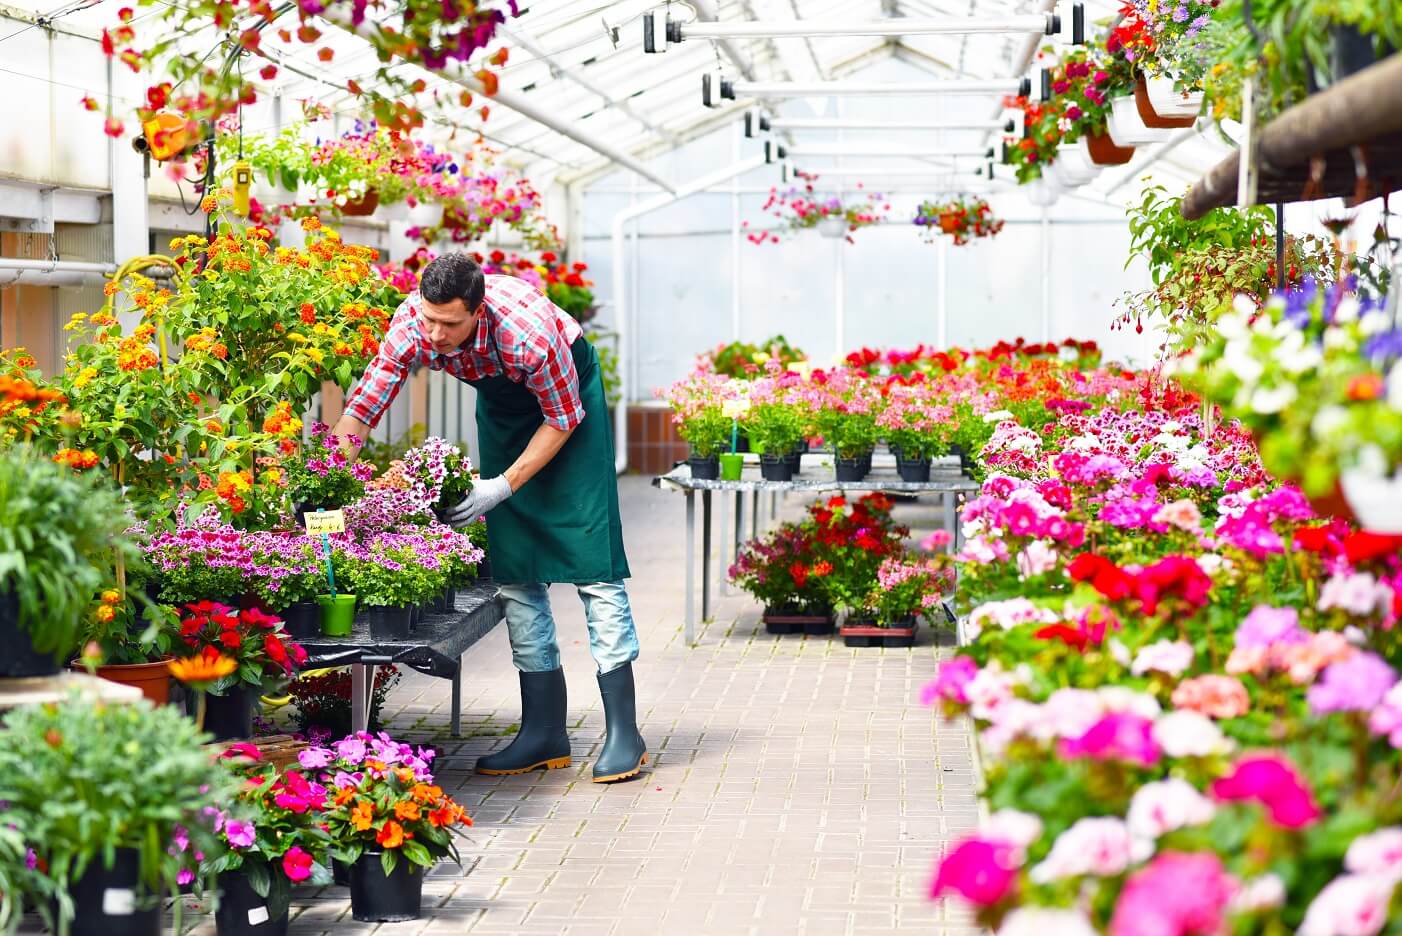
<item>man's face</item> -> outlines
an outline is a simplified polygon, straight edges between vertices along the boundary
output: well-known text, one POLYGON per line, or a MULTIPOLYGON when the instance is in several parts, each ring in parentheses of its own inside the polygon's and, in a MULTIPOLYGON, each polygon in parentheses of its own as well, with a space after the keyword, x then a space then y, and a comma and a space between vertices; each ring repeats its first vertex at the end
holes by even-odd
POLYGON ((420 316, 428 339, 435 351, 441 354, 449 353, 457 349, 473 335, 483 307, 469 311, 463 299, 455 299, 445 304, 436 304, 423 300, 420 316))

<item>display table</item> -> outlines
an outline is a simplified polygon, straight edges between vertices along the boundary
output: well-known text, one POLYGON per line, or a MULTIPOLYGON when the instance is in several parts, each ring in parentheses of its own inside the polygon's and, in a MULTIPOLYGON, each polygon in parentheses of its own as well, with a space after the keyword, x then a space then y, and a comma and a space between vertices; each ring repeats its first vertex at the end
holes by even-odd
POLYGON ((692 479, 689 465, 682 464, 666 474, 653 478, 653 485, 661 490, 682 492, 686 499, 686 585, 684 637, 688 645, 694 644, 698 617, 696 611, 695 564, 696 493, 702 496, 702 576, 699 620, 710 618, 710 569, 712 558, 712 494, 735 493, 734 541, 737 551, 742 541, 746 492, 751 495, 751 537, 759 534, 760 495, 796 493, 810 496, 833 491, 872 492, 911 496, 940 496, 943 508, 943 528, 951 535, 951 548, 959 548, 958 495, 977 493, 980 484, 964 474, 957 456, 935 459, 928 482, 909 482, 899 479, 893 455, 880 453, 873 457, 873 470, 860 482, 836 482, 831 453, 803 454, 799 473, 790 482, 766 482, 761 476, 757 455, 747 454, 741 480, 733 481, 692 479))
POLYGON ((305 668, 351 665, 352 678, 352 730, 367 730, 374 668, 379 665, 402 664, 427 675, 451 679, 451 730, 453 738, 460 736, 461 658, 464 652, 503 620, 497 585, 490 581, 479 581, 471 587, 457 591, 455 609, 449 612, 427 614, 406 640, 377 640, 371 637, 368 624, 362 615, 357 615, 352 633, 344 638, 321 636, 298 640, 309 655, 305 668))
POLYGON ((124 703, 131 703, 143 697, 138 688, 112 682, 84 672, 62 671, 51 676, 0 679, 0 712, 21 706, 61 702, 76 694, 85 701, 124 703))

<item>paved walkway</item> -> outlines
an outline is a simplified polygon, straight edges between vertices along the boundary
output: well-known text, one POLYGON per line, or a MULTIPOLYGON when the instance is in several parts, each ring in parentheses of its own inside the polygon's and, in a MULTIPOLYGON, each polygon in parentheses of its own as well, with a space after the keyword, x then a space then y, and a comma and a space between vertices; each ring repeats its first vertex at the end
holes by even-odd
MULTIPOLYGON (((968 737, 963 725, 944 725, 916 696, 934 672, 937 652, 929 629, 914 650, 846 649, 838 638, 765 635, 755 605, 745 596, 722 597, 694 649, 682 641, 683 500, 633 476, 622 480, 624 527, 634 577, 629 585, 644 654, 636 663, 641 728, 654 760, 637 781, 609 786, 590 783, 590 765, 603 739, 603 717, 580 603, 568 586, 552 592, 569 686, 575 761, 572 769, 490 779, 470 773, 475 757, 504 745, 519 716, 517 680, 502 626, 464 657, 463 740, 447 738, 448 682, 408 677, 387 703, 393 733, 440 746, 439 778, 476 818, 462 867, 440 866, 426 883, 424 920, 378 927, 379 933, 572 934, 599 936, 792 933, 884 936, 897 931, 976 933, 967 914, 928 901, 929 875, 943 843, 977 822, 968 737)), ((350 921, 347 891, 330 887, 295 902, 292 934, 355 933, 377 928, 350 921)), ((905 522, 934 526, 936 514, 901 506, 905 522)))

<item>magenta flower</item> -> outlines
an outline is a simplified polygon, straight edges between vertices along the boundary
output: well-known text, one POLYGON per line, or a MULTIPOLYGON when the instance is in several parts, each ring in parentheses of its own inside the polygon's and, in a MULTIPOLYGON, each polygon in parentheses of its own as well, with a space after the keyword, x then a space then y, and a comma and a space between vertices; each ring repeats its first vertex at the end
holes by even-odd
POLYGON ((945 699, 961 704, 967 704, 969 700, 965 689, 978 673, 979 667, 972 658, 961 656, 941 663, 935 679, 925 685, 922 689, 920 697, 922 704, 929 705, 940 699, 945 699))
POLYGON ((1222 913, 1237 889, 1236 882, 1225 871, 1216 854, 1164 852, 1146 867, 1131 875, 1119 897, 1109 931, 1112 936, 1211 936, 1222 931, 1222 913))
POLYGON ((952 892, 979 906, 989 906, 1004 898, 1013 889, 1017 876, 1016 849, 1007 842, 976 839, 962 841, 940 863, 930 893, 932 898, 938 898, 947 892, 952 892))
POLYGON ((249 848, 253 846, 256 840, 255 829, 252 823, 241 820, 230 820, 225 824, 224 831, 225 835, 231 846, 238 848, 249 848))
POLYGON ((314 863, 312 856, 299 846, 293 846, 283 856, 282 865, 284 872, 292 882, 297 883, 304 881, 311 877, 314 863))
POLYGON ((1153 720, 1127 712, 1106 714, 1078 738, 1061 740, 1060 754, 1067 759, 1083 757, 1099 760, 1121 760, 1149 767, 1159 763, 1162 753, 1152 734, 1153 720))
POLYGON ((1312 824, 1321 814, 1310 789, 1291 763, 1281 756, 1273 754, 1260 754, 1246 757, 1237 762, 1230 774, 1213 782, 1210 792, 1218 801, 1252 801, 1262 803, 1273 823, 1284 828, 1300 828, 1312 824))
POLYGON ((1308 691, 1307 697, 1311 711, 1317 714, 1342 711, 1371 711, 1378 706, 1398 679, 1396 672, 1379 656, 1370 652, 1358 652, 1341 661, 1331 664, 1323 672, 1320 679, 1308 691))

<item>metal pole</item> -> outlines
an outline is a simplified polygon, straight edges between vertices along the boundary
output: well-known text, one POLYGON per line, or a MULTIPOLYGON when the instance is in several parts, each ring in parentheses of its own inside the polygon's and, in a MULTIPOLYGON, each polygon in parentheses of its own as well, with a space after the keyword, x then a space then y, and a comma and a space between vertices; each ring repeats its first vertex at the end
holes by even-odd
POLYGON ((703 517, 702 522, 702 569, 701 620, 704 622, 710 619, 710 573, 712 530, 712 491, 703 489, 702 496, 703 517))
POLYGON ((1286 286, 1285 251, 1285 224, 1283 210, 1283 203, 1277 202, 1276 207, 1276 260, 1278 288, 1284 290, 1286 286))
POLYGON ((689 489, 685 491, 686 517, 686 550, 684 640, 687 646, 694 646, 696 642, 695 581, 695 499, 693 490, 689 489))
POLYGON ((824 37, 839 36, 899 37, 913 35, 1027 34, 1051 35, 1052 18, 1042 14, 1017 14, 1003 17, 975 18, 956 16, 941 19, 900 17, 861 22, 853 22, 841 19, 732 22, 698 22, 681 24, 681 39, 824 37))
POLYGON ((977 130, 1000 131, 1007 123, 1001 120, 979 121, 889 121, 854 119, 820 118, 773 118, 768 121, 769 128, 776 130, 836 130, 841 129, 864 130, 977 130))
POLYGON ((731 87, 736 97, 874 96, 931 96, 949 94, 992 94, 1017 95, 1023 88, 1020 79, 948 79, 922 82, 871 82, 849 81, 811 82, 735 82, 731 87))

